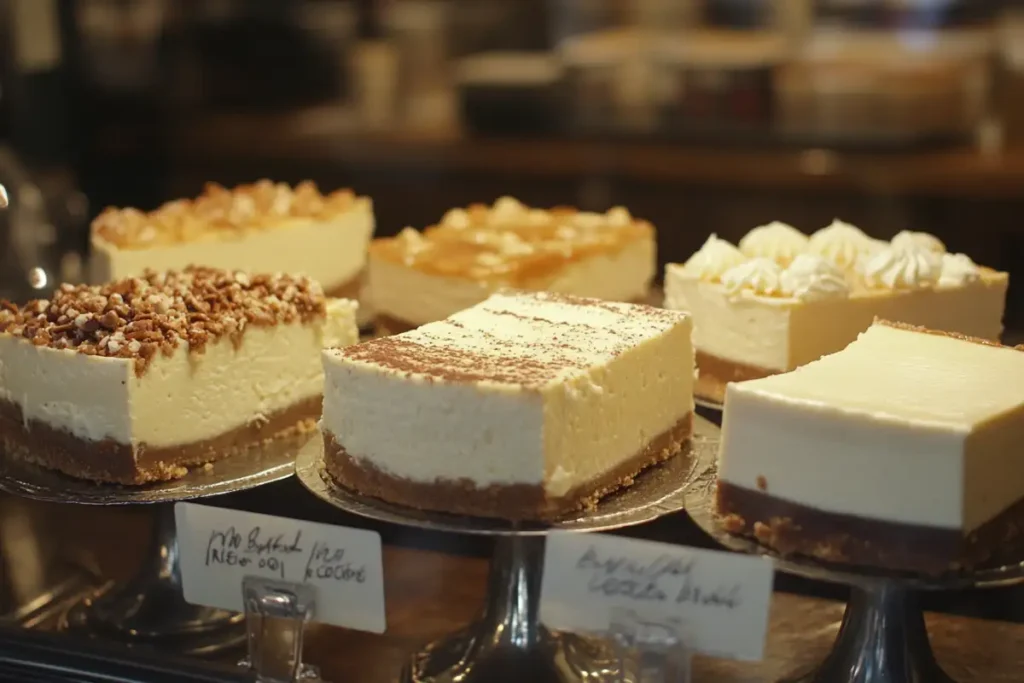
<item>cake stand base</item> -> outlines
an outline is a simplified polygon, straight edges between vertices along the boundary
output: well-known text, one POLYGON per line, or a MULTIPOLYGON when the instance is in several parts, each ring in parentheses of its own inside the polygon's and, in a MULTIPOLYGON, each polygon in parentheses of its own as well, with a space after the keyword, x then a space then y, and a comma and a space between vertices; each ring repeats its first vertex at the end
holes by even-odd
POLYGON ((117 640, 129 645, 150 646, 166 651, 199 656, 216 654, 245 645, 245 635, 242 614, 191 605, 182 596, 178 563, 179 559, 172 502, 153 505, 156 515, 151 543, 146 562, 135 577, 123 586, 110 584, 69 609, 61 623, 62 628, 81 634, 117 640))
POLYGON ((540 625, 537 618, 545 538, 539 536, 502 536, 497 538, 491 564, 487 600, 482 618, 462 631, 432 644, 411 657, 401 679, 407 683, 498 683, 502 681, 614 683, 635 679, 621 677, 619 659, 614 647, 606 641, 569 634, 552 633, 540 625))
POLYGON ((782 683, 954 683, 936 661, 931 647, 917 593, 896 585, 882 584, 853 586, 835 645, 819 669, 803 676, 787 679, 782 683))

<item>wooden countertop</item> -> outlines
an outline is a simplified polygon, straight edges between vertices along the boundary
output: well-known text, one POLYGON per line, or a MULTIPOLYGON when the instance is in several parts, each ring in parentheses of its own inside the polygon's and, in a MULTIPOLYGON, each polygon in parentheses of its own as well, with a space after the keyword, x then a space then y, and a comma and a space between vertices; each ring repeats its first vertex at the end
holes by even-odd
POLYGON ((372 132, 356 130, 344 108, 326 106, 283 114, 212 115, 181 122, 172 133, 170 150, 179 163, 304 162, 365 167, 507 173, 544 176, 606 175, 641 181, 809 190, 826 189, 896 194, 949 195, 969 197, 1024 197, 1024 146, 1017 145, 987 154, 971 148, 883 153, 850 153, 813 149, 781 148, 771 149, 680 146, 665 142, 591 140, 587 139, 524 137, 520 138, 472 137, 454 130, 372 132))
MULTIPOLYGON (((482 606, 487 572, 486 560, 397 547, 386 547, 384 559, 388 633, 379 636, 323 626, 311 626, 305 660, 320 666, 326 680, 392 683, 408 655, 429 641, 451 633, 472 620, 482 606)), ((143 550, 148 522, 145 509, 96 509, 28 503, 0 495, 0 515, 9 519, 28 514, 37 521, 32 525, 5 524, 5 530, 32 528, 71 555, 90 560, 103 575, 124 579, 130 575, 143 550)), ((694 662, 694 680, 729 683, 766 682, 813 667, 827 654, 837 631, 844 605, 838 602, 777 592, 773 601, 765 660, 757 663, 741 663, 701 658, 694 662)), ((929 614, 928 624, 937 658, 958 683, 996 683, 1018 681, 1024 668, 1024 625, 935 614, 929 614)), ((4 538, 7 549, 13 551, 19 539, 4 538)))

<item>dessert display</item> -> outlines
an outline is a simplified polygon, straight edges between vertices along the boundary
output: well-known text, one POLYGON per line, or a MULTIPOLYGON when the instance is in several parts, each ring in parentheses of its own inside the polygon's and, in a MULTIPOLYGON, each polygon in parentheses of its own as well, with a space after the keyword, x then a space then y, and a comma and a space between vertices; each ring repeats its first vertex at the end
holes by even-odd
POLYGON ((857 228, 838 220, 808 237, 792 227, 778 222, 752 229, 736 246, 713 235, 685 264, 668 264, 665 275, 666 307, 692 313, 699 375, 695 390, 696 396, 721 403, 727 383, 757 378, 793 369, 844 348, 877 317, 995 341, 1000 338, 1009 275, 974 263, 967 255, 948 253, 940 240, 926 233, 904 231, 888 242, 871 238, 857 228))
POLYGON ((759 542, 785 553, 798 553, 832 561, 899 570, 933 573, 970 567, 990 557, 994 550, 1019 545, 1024 521, 1024 453, 1019 449, 1024 437, 1024 350, 1006 347, 984 340, 878 320, 845 349, 785 374, 728 385, 720 455, 717 506, 731 532, 754 536, 759 542))
POLYGON ((354 301, 326 298, 320 284, 304 276, 261 275, 191 266, 183 270, 141 275, 94 286, 61 285, 50 300, 34 300, 20 307, 5 301, 0 312, 0 440, 8 457, 18 458, 83 479, 124 484, 139 484, 182 477, 187 469, 229 456, 270 437, 313 427, 321 408, 323 379, 320 355, 324 346, 341 346, 358 341, 354 301))
POLYGON ((546 293, 500 293, 465 311, 406 333, 324 352, 325 390, 322 424, 327 470, 339 483, 360 493, 414 508, 509 519, 550 519, 592 505, 604 495, 631 484, 638 472, 677 455, 691 434, 693 369, 690 318, 684 314, 648 306, 546 293))
POLYGON ((262 181, 229 189, 210 183, 198 198, 172 201, 149 213, 130 208, 107 208, 94 221, 91 228, 92 261, 91 278, 95 284, 139 275, 146 269, 160 271, 196 265, 264 273, 302 273, 321 283, 328 296, 355 299, 360 295, 367 247, 374 230, 374 215, 371 200, 344 189, 323 195, 312 182, 299 183, 294 189, 287 184, 262 181))
POLYGON ((379 325, 387 332, 402 332, 446 317, 485 300, 491 294, 502 289, 544 291, 616 301, 645 301, 656 270, 655 230, 648 222, 635 219, 621 206, 602 214, 563 208, 547 210, 526 207, 516 200, 505 196, 490 207, 481 204, 449 211, 439 224, 420 232, 408 227, 395 237, 375 239, 369 248, 369 284, 379 325))

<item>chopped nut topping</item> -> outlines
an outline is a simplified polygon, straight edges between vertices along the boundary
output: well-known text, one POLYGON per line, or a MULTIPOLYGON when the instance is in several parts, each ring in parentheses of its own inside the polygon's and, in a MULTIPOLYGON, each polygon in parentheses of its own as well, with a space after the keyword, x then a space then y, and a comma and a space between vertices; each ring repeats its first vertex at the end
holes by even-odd
POLYGON ((587 212, 561 207, 548 210, 528 207, 511 197, 501 197, 490 207, 480 204, 448 210, 439 224, 428 228, 421 233, 407 227, 396 237, 375 239, 370 249, 376 257, 432 274, 451 277, 463 277, 515 287, 551 276, 568 262, 598 254, 615 252, 631 242, 653 239, 653 227, 645 221, 634 219, 624 207, 616 207, 604 214, 587 212))
POLYGON ((357 199, 354 193, 346 188, 323 196, 313 182, 305 181, 292 188, 288 184, 261 180, 253 184, 228 189, 213 183, 208 184, 201 195, 194 200, 184 199, 169 202, 148 214, 133 208, 106 208, 92 223, 92 234, 120 248, 135 249, 208 239, 213 235, 225 239, 244 230, 271 228, 290 218, 328 219, 349 211, 357 199))
POLYGON ((326 311, 325 297, 320 284, 303 276, 277 275, 249 275, 243 272, 200 267, 189 267, 181 271, 158 272, 146 271, 141 277, 124 279, 99 286, 61 284, 50 300, 32 300, 20 308, 9 301, 0 301, 0 333, 24 338, 36 345, 62 349, 74 349, 82 354, 135 359, 137 376, 142 374, 158 351, 169 356, 183 342, 192 353, 202 353, 207 343, 225 337, 238 345, 247 326, 270 326, 298 321, 305 323, 324 316, 326 311))

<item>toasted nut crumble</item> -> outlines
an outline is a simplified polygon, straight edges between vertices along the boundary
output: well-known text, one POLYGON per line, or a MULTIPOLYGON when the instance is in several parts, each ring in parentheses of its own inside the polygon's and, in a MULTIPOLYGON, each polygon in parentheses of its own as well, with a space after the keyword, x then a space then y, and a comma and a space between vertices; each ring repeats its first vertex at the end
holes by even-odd
POLYGON ((300 182, 294 189, 287 184, 261 180, 255 183, 229 189, 214 183, 208 183, 198 198, 172 201, 149 213, 137 209, 108 207, 92 223, 92 234, 120 248, 135 249, 215 238, 225 239, 245 230, 270 228, 289 218, 307 218, 328 219, 343 214, 351 209, 357 198, 349 188, 323 195, 311 181, 300 182))
POLYGON ((225 337, 238 345, 247 326, 272 326, 280 323, 307 322, 326 316, 326 301, 321 285, 307 277, 286 275, 250 275, 242 272, 200 267, 188 267, 181 271, 160 272, 146 271, 141 277, 125 279, 98 286, 61 284, 50 300, 33 300, 20 307, 8 301, 0 301, 0 333, 24 338, 36 345, 60 349, 73 349, 82 354, 134 359, 136 374, 141 376, 158 351, 169 356, 184 342, 191 353, 203 353, 206 343, 225 337))

